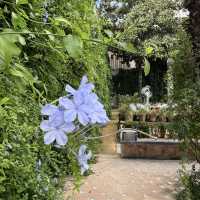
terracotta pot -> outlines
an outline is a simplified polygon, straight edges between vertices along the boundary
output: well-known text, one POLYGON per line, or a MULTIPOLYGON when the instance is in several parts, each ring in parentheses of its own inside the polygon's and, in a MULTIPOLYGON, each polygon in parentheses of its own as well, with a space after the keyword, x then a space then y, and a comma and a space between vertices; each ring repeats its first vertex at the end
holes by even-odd
POLYGON ((156 122, 157 116, 155 113, 150 113, 150 121, 152 122, 156 122))
POLYGON ((145 122, 146 120, 146 114, 141 114, 140 117, 140 121, 145 122))
POLYGON ((166 116, 162 115, 159 117, 161 122, 166 122, 167 120, 166 116))

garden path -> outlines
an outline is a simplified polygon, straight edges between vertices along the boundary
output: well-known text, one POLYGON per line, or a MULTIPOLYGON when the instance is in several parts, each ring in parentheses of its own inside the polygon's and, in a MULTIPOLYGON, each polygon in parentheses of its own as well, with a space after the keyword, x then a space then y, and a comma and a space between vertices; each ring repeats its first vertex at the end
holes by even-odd
MULTIPOLYGON (((98 156, 98 163, 92 166, 93 174, 85 178, 84 183, 81 187, 79 192, 76 192, 73 194, 74 198, 67 198, 67 194, 65 200, 130 200, 174 200, 177 193, 176 186, 178 180, 178 176, 177 171, 179 167, 179 161, 167 160, 154 160, 132 159, 122 159, 116 155, 110 155, 102 154, 98 156)), ((66 184, 66 190, 70 189, 66 184)))

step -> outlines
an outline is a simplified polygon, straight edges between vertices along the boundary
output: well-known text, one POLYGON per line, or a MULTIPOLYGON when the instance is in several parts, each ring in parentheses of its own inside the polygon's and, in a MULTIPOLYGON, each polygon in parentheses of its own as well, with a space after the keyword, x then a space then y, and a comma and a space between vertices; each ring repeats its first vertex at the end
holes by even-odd
POLYGON ((111 121, 106 125, 108 126, 106 126, 101 129, 102 135, 103 136, 110 135, 107 137, 102 138, 102 151, 100 152, 107 154, 116 154, 116 138, 117 126, 117 122, 115 121, 111 121))

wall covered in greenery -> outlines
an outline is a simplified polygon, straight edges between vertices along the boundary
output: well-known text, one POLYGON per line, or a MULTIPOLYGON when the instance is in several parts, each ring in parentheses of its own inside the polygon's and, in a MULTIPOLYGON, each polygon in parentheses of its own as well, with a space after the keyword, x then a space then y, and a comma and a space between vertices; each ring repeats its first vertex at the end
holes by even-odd
MULTIPOLYGON (((106 47, 101 45, 99 41, 103 40, 101 29, 102 25, 96 13, 94 1, 90 0, 67 0, 50 0, 46 1, 42 0, 9 0, 0 2, 0 115, 0 199, 15 200, 28 200, 45 199, 52 200, 61 199, 59 187, 62 183, 61 178, 68 174, 76 175, 78 185, 80 177, 79 167, 75 158, 68 153, 68 147, 76 149, 76 138, 72 139, 65 149, 59 149, 52 146, 44 146, 43 138, 43 134, 38 127, 40 122, 40 111, 41 105, 53 101, 63 94, 64 88, 67 83, 77 87, 82 76, 86 73, 90 80, 95 83, 97 92, 108 111, 109 109, 109 84, 110 74, 106 58, 106 47)), ((92 150, 96 148, 96 141, 88 144, 92 150)), ((96 130, 93 130, 91 134, 97 134, 96 130)))
POLYGON ((174 105, 176 105, 174 110, 176 114, 175 121, 175 129, 178 134, 179 138, 183 141, 182 147, 186 154, 186 161, 190 160, 191 156, 193 160, 192 167, 189 171, 183 168, 181 179, 184 187, 180 194, 179 193, 178 199, 183 200, 196 200, 200 199, 200 192, 199 194, 200 186, 200 172, 198 167, 200 162, 200 147, 199 142, 200 136, 199 132, 200 128, 200 87, 199 64, 199 43, 200 39, 199 34, 200 31, 199 22, 200 5, 198 1, 194 0, 186 0, 185 3, 186 8, 189 9, 190 13, 189 19, 184 24, 184 29, 181 30, 177 36, 179 44, 174 56, 175 63, 173 64, 174 86, 174 90, 173 101, 174 105))

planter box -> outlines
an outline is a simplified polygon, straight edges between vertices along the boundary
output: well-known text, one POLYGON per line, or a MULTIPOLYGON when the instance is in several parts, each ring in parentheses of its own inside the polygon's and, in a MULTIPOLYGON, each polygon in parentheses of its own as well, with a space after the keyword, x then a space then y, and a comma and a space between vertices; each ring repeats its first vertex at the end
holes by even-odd
POLYGON ((180 159, 182 154, 181 150, 179 148, 179 141, 175 140, 167 139, 160 139, 156 140, 150 139, 139 139, 138 141, 134 143, 126 142, 122 142, 120 143, 121 153, 121 157, 124 158, 136 158, 163 159, 180 159))

